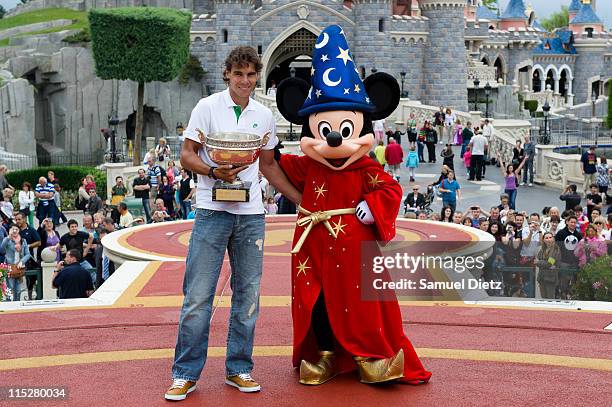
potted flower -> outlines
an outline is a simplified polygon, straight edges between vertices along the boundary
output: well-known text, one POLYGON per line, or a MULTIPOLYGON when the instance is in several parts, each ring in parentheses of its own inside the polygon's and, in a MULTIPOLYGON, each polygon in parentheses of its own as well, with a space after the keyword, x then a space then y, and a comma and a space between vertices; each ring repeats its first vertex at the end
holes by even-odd
POLYGON ((0 263, 0 301, 5 301, 7 297, 8 299, 9 294, 7 284, 8 275, 10 270, 10 266, 8 264, 4 263, 0 263))

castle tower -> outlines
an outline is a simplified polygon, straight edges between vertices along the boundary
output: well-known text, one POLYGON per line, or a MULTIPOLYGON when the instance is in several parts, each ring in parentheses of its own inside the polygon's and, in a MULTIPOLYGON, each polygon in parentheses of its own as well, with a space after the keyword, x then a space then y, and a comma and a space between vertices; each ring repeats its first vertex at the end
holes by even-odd
POLYGON ((570 29, 575 33, 579 33, 587 31, 597 31, 601 32, 604 31, 603 22, 596 14, 591 4, 591 0, 583 0, 580 8, 577 14, 570 21, 570 29))
POLYGON ((388 49, 390 39, 388 33, 389 29, 391 25, 390 18, 392 7, 391 0, 355 0, 354 5, 355 27, 353 34, 354 39, 351 51, 355 59, 355 64, 357 68, 364 67, 366 76, 370 75, 373 68, 394 75, 389 64, 390 60, 390 55, 385 55, 384 50, 388 49))
POLYGON ((575 17, 579 11, 582 5, 581 0, 572 0, 570 5, 569 8, 569 21, 572 21, 575 17))
POLYGON ((506 9, 501 17, 500 29, 505 30, 512 27, 516 28, 521 27, 527 27, 526 8, 523 0, 510 0, 506 9))
POLYGON ((225 89, 225 84, 223 78, 224 61, 230 51, 237 46, 253 46, 251 24, 252 21, 254 0, 215 0, 216 26, 216 58, 215 65, 211 68, 211 72, 208 76, 213 80, 212 86, 214 87, 213 91, 219 91, 225 89))
POLYGON ((467 76, 465 37, 465 21, 464 12, 466 5, 466 0, 420 0, 422 15, 429 18, 429 28, 428 51, 424 56, 423 69, 422 103, 431 105, 453 107, 458 110, 468 111, 467 90, 466 84, 467 76))
POLYGON ((603 23, 592 8, 590 0, 582 0, 582 4, 577 14, 570 22, 570 28, 574 33, 575 41, 574 45, 578 54, 575 62, 575 66, 580 68, 575 70, 574 83, 573 89, 575 96, 575 103, 582 103, 590 101, 593 91, 596 95, 600 95, 600 89, 598 85, 602 82, 596 79, 601 75, 606 72, 605 56, 607 48, 608 34, 604 32, 603 23))

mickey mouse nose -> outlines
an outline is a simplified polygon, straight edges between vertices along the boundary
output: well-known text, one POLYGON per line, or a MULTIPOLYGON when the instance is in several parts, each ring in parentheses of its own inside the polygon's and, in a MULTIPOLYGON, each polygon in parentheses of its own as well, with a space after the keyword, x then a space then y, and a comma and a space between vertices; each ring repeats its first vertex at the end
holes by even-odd
POLYGON ((328 133, 326 138, 327 142, 330 147, 337 147, 341 145, 342 143, 342 136, 337 132, 333 131, 329 133, 328 133))

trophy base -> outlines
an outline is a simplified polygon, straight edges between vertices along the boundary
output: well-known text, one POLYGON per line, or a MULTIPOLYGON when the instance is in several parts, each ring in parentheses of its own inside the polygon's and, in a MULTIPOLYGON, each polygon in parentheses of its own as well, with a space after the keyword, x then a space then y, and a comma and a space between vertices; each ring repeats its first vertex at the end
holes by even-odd
POLYGON ((212 200, 218 202, 250 202, 250 196, 249 192, 252 183, 248 181, 241 181, 232 183, 228 183, 221 180, 217 180, 212 189, 212 200))

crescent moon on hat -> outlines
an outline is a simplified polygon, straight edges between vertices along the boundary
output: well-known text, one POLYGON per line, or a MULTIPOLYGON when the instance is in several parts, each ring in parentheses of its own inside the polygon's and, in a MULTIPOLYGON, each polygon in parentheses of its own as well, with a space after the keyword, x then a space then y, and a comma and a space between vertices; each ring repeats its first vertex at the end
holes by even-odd
POLYGON ((324 84, 330 87, 334 87, 341 83, 341 78, 334 82, 329 79, 329 75, 331 72, 332 71, 336 69, 337 68, 330 68, 324 71, 323 76, 322 76, 324 84))
POLYGON ((323 38, 321 42, 315 44, 315 48, 318 49, 322 48, 326 46, 329 40, 329 36, 328 33, 324 32, 323 34, 323 38))

